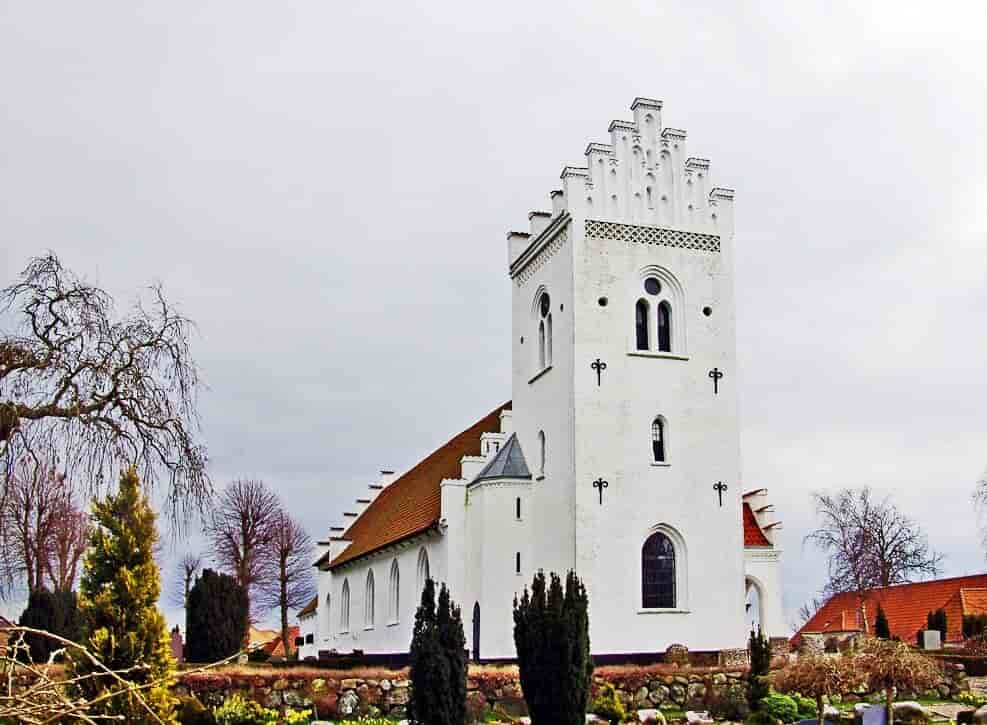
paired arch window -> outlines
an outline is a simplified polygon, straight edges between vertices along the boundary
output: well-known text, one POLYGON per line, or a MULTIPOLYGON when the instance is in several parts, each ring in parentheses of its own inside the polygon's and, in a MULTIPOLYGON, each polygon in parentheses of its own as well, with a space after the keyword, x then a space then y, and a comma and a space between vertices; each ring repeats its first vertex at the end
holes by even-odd
POLYGON ((550 295, 543 291, 538 299, 538 318, 539 322, 538 333, 539 347, 538 351, 539 359, 539 369, 544 369, 552 365, 552 344, 553 332, 550 295))
POLYGON ((340 632, 345 633, 349 632, 350 618, 350 592, 348 579, 344 579, 341 591, 340 604, 340 632))
POLYGON ((400 602, 400 573, 397 559, 394 559, 391 564, 389 583, 389 595, 388 599, 389 603, 389 622, 393 624, 399 622, 400 602))
POLYGON ((652 449, 653 461, 656 463, 662 463, 666 462, 665 422, 662 417, 656 417, 652 423, 652 449))
POLYGON ((375 584, 373 570, 368 571, 366 582, 365 597, 364 628, 373 628, 375 619, 375 584))
POLYGON ((659 531, 648 537, 642 548, 642 607, 646 609, 659 608, 676 608, 676 554, 674 545, 667 535, 659 531))
POLYGON ((640 351, 655 350, 659 352, 671 352, 673 340, 673 322, 672 305, 667 297, 675 291, 666 289, 656 276, 649 276, 644 281, 644 290, 646 296, 638 299, 635 305, 635 348, 640 351))

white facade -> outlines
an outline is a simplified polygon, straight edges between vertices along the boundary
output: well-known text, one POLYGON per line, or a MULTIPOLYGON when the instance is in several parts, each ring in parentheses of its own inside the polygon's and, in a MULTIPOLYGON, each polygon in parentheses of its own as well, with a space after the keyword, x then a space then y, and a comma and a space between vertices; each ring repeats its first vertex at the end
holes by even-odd
MULTIPOLYGON (((500 413, 500 428, 481 435, 480 455, 463 457, 460 477, 441 481, 441 516, 437 526, 337 566, 335 560, 349 545, 345 534, 328 542, 320 571, 317 639, 319 651, 407 652, 426 556, 433 579, 447 582, 463 613, 468 643, 481 659, 513 658, 512 603, 538 569, 563 573, 574 568, 589 592, 592 649, 596 653, 658 653, 674 642, 705 651, 745 647, 750 621, 744 609, 753 588, 757 619, 769 635, 783 635, 778 550, 774 548, 763 491, 742 498, 735 337, 733 191, 710 186, 708 161, 686 156, 684 131, 661 127, 661 102, 638 98, 632 106, 634 121, 613 121, 608 144, 589 144, 586 167, 563 169, 561 190, 552 192, 552 212, 531 212, 529 232, 508 234, 512 310, 513 408, 500 413), (745 546, 744 503, 754 508, 759 546, 745 546)), ((402 480, 391 476, 371 488, 375 495, 402 480)))

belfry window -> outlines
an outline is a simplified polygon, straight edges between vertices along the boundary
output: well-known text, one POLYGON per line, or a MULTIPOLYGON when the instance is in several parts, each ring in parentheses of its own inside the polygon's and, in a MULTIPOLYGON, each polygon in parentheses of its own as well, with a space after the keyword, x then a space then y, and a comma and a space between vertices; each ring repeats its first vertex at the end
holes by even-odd
POLYGON ((675 548, 668 536, 661 532, 656 532, 647 539, 642 548, 642 607, 646 609, 663 608, 674 608, 676 604, 676 571, 675 548))
POLYGON ((663 419, 659 417, 654 419, 652 426, 652 445, 653 461, 656 463, 664 463, 666 460, 665 437, 665 427, 663 419))
POLYGON ((671 352, 671 312, 669 303, 664 301, 659 304, 657 314, 658 350, 664 352, 671 352))
POLYGON ((636 303, 635 312, 636 350, 649 350, 649 332, 648 328, 649 308, 648 303, 642 299, 636 303))

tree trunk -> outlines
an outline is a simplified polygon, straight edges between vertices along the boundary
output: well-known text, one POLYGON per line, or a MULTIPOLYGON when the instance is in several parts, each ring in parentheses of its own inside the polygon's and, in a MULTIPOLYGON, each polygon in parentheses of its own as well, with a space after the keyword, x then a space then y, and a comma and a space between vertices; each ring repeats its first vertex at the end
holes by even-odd
POLYGON ((823 697, 822 695, 818 695, 816 699, 818 716, 818 725, 825 725, 825 723, 823 697))
POLYGON ((280 597, 281 630, 282 642, 284 649, 284 657, 287 662, 289 654, 288 629, 288 603, 287 580, 285 567, 282 562, 280 581, 280 597))
POLYGON ((885 693, 887 716, 886 721, 886 725, 894 725, 893 706, 893 688, 886 688, 885 693))

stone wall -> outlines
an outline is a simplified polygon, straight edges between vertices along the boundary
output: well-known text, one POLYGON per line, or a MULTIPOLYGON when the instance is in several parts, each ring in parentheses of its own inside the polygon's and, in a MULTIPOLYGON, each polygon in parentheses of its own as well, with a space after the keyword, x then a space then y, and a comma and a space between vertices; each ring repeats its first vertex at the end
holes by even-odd
MULTIPOLYGON (((405 717, 410 691, 407 670, 378 670, 368 674, 286 668, 282 670, 258 669, 254 674, 248 669, 181 676, 175 690, 181 695, 194 694, 207 706, 217 705, 234 692, 272 707, 286 705, 298 708, 315 707, 321 717, 329 718, 385 715, 399 720, 405 717)), ((745 671, 741 669, 684 668, 674 669, 659 665, 650 667, 615 666, 598 668, 594 676, 594 690, 606 683, 613 684, 624 704, 633 709, 667 708, 684 709, 705 709, 713 698, 733 689, 743 689, 745 671)), ((468 707, 472 719, 479 719, 486 707, 514 716, 526 713, 515 666, 472 668, 468 680, 468 707)), ((933 693, 901 693, 902 698, 920 695, 950 697, 968 689, 967 677, 962 665, 946 664, 942 681, 933 693)), ((844 701, 870 700, 870 692, 846 693, 844 701)))

